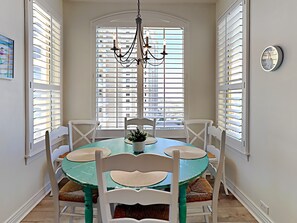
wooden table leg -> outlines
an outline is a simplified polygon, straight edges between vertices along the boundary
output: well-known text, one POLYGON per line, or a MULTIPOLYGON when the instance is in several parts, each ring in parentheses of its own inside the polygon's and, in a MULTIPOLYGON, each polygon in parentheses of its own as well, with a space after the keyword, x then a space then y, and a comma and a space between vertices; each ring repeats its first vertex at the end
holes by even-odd
POLYGON ((85 201, 85 223, 92 223, 93 221, 93 208, 92 193, 92 189, 87 187, 84 187, 85 201))
POLYGON ((186 183, 187 184, 180 185, 179 188, 179 222, 182 223, 186 223, 187 215, 186 198, 186 191, 188 184, 186 183))

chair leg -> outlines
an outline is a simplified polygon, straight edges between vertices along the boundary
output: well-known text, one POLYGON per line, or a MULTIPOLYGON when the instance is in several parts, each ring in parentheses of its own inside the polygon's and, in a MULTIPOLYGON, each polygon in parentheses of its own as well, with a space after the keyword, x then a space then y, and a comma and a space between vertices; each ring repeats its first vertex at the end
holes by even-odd
POLYGON ((225 165, 223 165, 223 175, 222 173, 223 176, 222 177, 224 189, 226 195, 230 195, 229 194, 227 187, 225 173, 225 165))
MULTIPOLYGON (((210 215, 206 214, 202 216, 204 216, 204 221, 207 223, 209 223, 209 216, 210 215)), ((208 207, 207 206, 203 206, 202 208, 204 213, 207 213, 208 211, 208 207)))
POLYGON ((212 223, 217 223, 217 210, 215 211, 213 211, 212 214, 212 223))
POLYGON ((111 215, 114 216, 114 213, 116 205, 117 204, 113 203, 111 204, 110 205, 111 215))
MULTIPOLYGON (((97 217, 96 217, 97 219, 97 223, 102 223, 102 218, 101 214, 100 201, 98 197, 97 204, 97 217)), ((112 209, 111 207, 111 213, 113 213, 112 210, 112 209)), ((113 206, 111 205, 112 208, 113 206)), ((111 215, 113 216, 113 214, 111 215)))
MULTIPOLYGON (((69 223, 73 223, 74 216, 70 216, 69 223)), ((75 206, 71 207, 71 213, 74 214, 75 212, 75 207, 73 207, 75 206)))
POLYGON ((55 214, 54 212, 55 216, 54 217, 55 223, 60 223, 60 210, 59 203, 58 202, 54 202, 54 210, 55 214))

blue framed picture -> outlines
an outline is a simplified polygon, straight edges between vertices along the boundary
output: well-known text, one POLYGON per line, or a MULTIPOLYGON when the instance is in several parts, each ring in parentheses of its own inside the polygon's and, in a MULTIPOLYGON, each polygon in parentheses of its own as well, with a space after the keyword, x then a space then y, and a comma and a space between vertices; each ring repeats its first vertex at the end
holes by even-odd
POLYGON ((6 79, 10 79, 14 78, 14 40, 8 38, 2 35, 0 35, 0 78, 6 79))

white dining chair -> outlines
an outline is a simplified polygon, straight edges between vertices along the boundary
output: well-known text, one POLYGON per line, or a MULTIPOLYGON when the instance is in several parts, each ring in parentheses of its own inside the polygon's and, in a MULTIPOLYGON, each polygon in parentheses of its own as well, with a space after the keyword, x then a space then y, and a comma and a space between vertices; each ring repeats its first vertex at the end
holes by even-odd
POLYGON ((218 165, 216 166, 211 163, 209 164, 208 169, 215 178, 214 184, 213 188, 205 178, 201 177, 195 180, 188 185, 186 200, 187 198, 187 216, 204 215, 206 222, 209 222, 208 216, 211 215, 213 223, 217 223, 218 209, 218 199, 220 186, 223 174, 224 163, 225 157, 225 145, 226 135, 225 131, 220 129, 213 126, 207 127, 207 128, 208 136, 216 138, 219 142, 219 149, 213 145, 207 145, 207 150, 211 151, 215 155, 218 160, 218 165), (202 207, 202 212, 200 211, 202 207))
POLYGON ((205 135, 205 131, 208 125, 212 125, 213 123, 213 121, 212 120, 204 119, 187 119, 189 120, 184 120, 185 133, 186 137, 186 142, 192 144, 196 143, 196 141, 202 143, 203 143, 203 148, 207 147, 206 146, 205 135))
MULTIPOLYGON (((98 126, 100 125, 100 121, 90 120, 72 120, 68 122, 68 130, 67 134, 68 138, 68 145, 64 145, 64 153, 59 156, 56 160, 55 162, 57 167, 61 165, 62 160, 74 149, 80 146, 91 143, 91 142, 95 142, 96 131, 98 126)), ((66 137, 66 132, 65 135, 66 137)))
POLYGON ((68 122, 69 130, 69 143, 71 150, 71 151, 76 148, 83 145, 95 142, 96 132, 97 129, 100 124, 100 122, 95 120, 71 120, 68 122))
POLYGON ((64 157, 68 154, 71 149, 70 150, 69 139, 69 131, 68 127, 62 126, 60 126, 59 129, 59 151, 59 156, 57 157, 53 160, 54 170, 56 171, 60 168, 61 164, 62 161, 64 157))
POLYGON ((128 133, 128 130, 129 126, 134 126, 135 128, 138 127, 142 131, 145 126, 149 126, 152 128, 145 131, 151 132, 152 137, 156 137, 156 118, 152 119, 144 118, 133 118, 129 119, 126 117, 125 116, 124 123, 124 137, 126 137, 128 133))
MULTIPOLYGON (((204 119, 190 119, 184 121, 186 138, 187 143, 195 144, 199 147, 198 143, 202 144, 205 151, 207 151, 208 159, 209 157, 209 162, 213 164, 213 165, 217 165, 218 164, 218 160, 215 155, 210 152, 212 151, 207 150, 207 146, 213 142, 211 142, 212 138, 209 135, 207 131, 208 126, 212 126, 213 125, 213 121, 212 120, 204 119)), ((224 190, 226 195, 230 195, 229 194, 226 183, 225 172, 225 165, 223 165, 223 176, 222 181, 224 185, 224 190)), ((208 171, 204 174, 208 174, 209 172, 208 171)))
MULTIPOLYGON (((73 221, 73 217, 80 217, 85 216, 75 211, 75 207, 84 207, 84 193, 81 186, 72 181, 68 181, 61 189, 59 189, 58 182, 59 177, 61 174, 61 165, 56 169, 54 165, 59 156, 65 153, 64 147, 59 145, 63 141, 63 137, 68 134, 68 128, 60 125, 60 127, 50 132, 46 131, 45 135, 46 155, 47 163, 47 167, 49 174, 52 193, 54 205, 54 222, 59 223, 61 215, 65 215, 70 216, 69 222, 73 221), (71 212, 66 212, 68 208, 71 208, 71 212)), ((98 194, 96 190, 93 194, 93 203, 97 203, 98 194)), ((98 219, 101 219, 99 211, 98 219)))
POLYGON ((138 222, 145 223, 178 223, 178 196, 179 162, 179 151, 174 151, 173 157, 167 157, 154 154, 142 154, 137 156, 127 153, 119 154, 104 158, 101 156, 103 155, 101 151, 96 151, 96 164, 98 184, 99 195, 101 207, 101 212, 103 223, 121 223, 134 223, 138 222), (112 171, 114 170, 118 170, 130 172, 137 171, 143 172, 143 173, 155 171, 165 171, 171 173, 171 184, 170 191, 166 191, 146 188, 139 189, 126 187, 107 190, 106 179, 106 172, 112 171), (113 217, 111 211, 110 204, 114 204, 118 204, 115 209, 113 217))

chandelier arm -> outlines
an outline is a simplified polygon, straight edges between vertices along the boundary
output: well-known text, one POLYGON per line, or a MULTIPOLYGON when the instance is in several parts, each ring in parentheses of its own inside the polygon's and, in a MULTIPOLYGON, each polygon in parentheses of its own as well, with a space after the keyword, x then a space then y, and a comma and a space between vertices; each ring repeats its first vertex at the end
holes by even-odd
POLYGON ((138 60, 134 58, 134 59, 131 60, 133 61, 129 61, 131 62, 127 65, 126 66, 126 67, 130 67, 130 65, 136 61, 138 60))
POLYGON ((125 68, 130 67, 132 63, 133 63, 137 60, 136 59, 132 59, 134 60, 124 63, 120 63, 121 66, 125 68))
POLYGON ((155 57, 148 49, 149 54, 151 55, 153 59, 158 60, 163 60, 165 57, 164 53, 163 56, 160 58, 155 57))
POLYGON ((129 60, 134 48, 134 44, 130 45, 132 46, 133 45, 132 49, 129 54, 126 58, 124 58, 129 51, 128 50, 125 54, 120 57, 118 58, 120 58, 120 62, 123 63, 129 63, 130 60, 129 60), (123 58, 125 59, 122 59, 123 58))
POLYGON ((153 66, 158 66, 164 63, 165 60, 163 59, 161 62, 156 64, 157 63, 153 64, 155 63, 146 62, 150 65, 153 66))
POLYGON ((115 57, 116 61, 122 65, 122 64, 126 64, 130 62, 131 61, 124 61, 120 59, 122 58, 115 55, 115 57))
POLYGON ((128 50, 122 57, 125 57, 129 52, 129 54, 126 60, 128 60, 133 51, 135 44, 135 43, 137 36, 138 31, 136 28, 136 31, 133 41, 128 50))
POLYGON ((135 58, 130 61, 128 60, 123 61, 119 60, 119 58, 115 56, 116 61, 123 67, 128 67, 134 62, 138 60, 136 59, 135 58))

